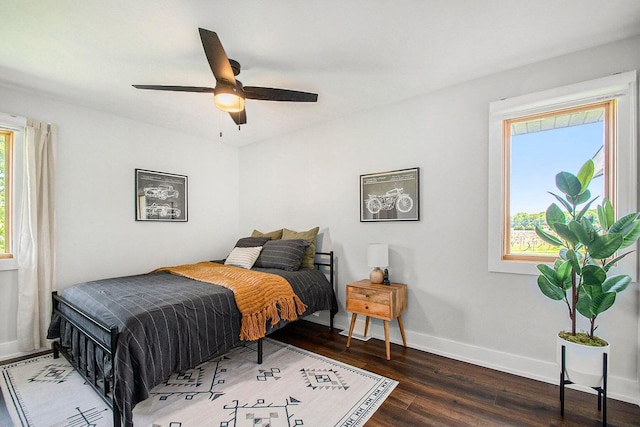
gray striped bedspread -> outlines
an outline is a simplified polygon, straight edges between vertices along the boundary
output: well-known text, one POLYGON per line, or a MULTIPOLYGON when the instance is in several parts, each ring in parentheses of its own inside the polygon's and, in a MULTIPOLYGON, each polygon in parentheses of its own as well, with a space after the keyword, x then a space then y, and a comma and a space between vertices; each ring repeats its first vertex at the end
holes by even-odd
MULTIPOLYGON (((115 401, 121 412, 125 426, 132 426, 132 412, 134 405, 148 398, 150 389, 167 379, 171 373, 190 368, 217 355, 222 354, 241 344, 239 339, 241 316, 236 306, 232 291, 223 287, 193 280, 163 272, 94 281, 76 285, 66 289, 60 294, 64 299, 77 306, 107 327, 117 326, 120 333, 115 359, 115 401)), ((308 307, 303 315, 322 310, 337 310, 337 303, 333 289, 323 273, 317 270, 307 269, 294 272, 271 269, 254 269, 282 276, 288 280, 294 291, 308 307)), ((60 337, 60 323, 53 319, 49 338, 60 337)), ((273 327, 269 323, 267 333, 284 326, 287 322, 281 322, 273 327)))

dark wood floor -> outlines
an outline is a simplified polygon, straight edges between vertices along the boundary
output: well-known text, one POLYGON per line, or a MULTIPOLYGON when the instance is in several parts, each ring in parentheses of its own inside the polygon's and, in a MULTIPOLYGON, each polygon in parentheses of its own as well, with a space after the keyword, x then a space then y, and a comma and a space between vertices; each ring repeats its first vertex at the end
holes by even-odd
MULTIPOLYGON (((273 338, 399 381, 399 385, 367 423, 367 427, 390 426, 602 426, 601 414, 597 409, 597 396, 574 390, 567 390, 565 398, 565 417, 560 417, 559 386, 515 376, 392 344, 390 361, 386 361, 384 341, 373 339, 366 342, 353 340, 350 348, 346 350, 346 337, 339 335, 337 330, 331 332, 326 327, 303 321, 298 321, 273 334, 273 338)), ((607 420, 609 426, 640 426, 640 406, 614 400, 607 399, 607 420)))
MULTIPOLYGON (((271 335, 271 337, 323 355, 397 380, 400 383, 369 421, 366 427, 440 426, 602 426, 601 414, 597 409, 597 396, 574 390, 567 390, 564 419, 560 415, 559 390, 557 386, 511 375, 392 344, 390 361, 386 360, 384 342, 374 339, 364 342, 352 339, 351 349, 346 349, 346 337, 340 335, 338 330, 331 331, 326 327, 304 321, 298 321, 271 335)), ((608 398, 608 426, 640 426, 640 407, 608 398)), ((0 392, 0 426, 11 426, 10 421, 0 392)))

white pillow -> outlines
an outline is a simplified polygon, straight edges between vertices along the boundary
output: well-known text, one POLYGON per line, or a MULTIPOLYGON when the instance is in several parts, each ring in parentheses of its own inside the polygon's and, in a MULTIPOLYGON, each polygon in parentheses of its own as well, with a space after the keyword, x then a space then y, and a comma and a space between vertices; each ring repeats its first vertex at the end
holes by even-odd
POLYGON ((253 265, 258 257, 262 249, 261 245, 260 247, 246 247, 248 248, 235 247, 231 252, 225 261, 224 265, 231 265, 247 269, 250 269, 253 265))

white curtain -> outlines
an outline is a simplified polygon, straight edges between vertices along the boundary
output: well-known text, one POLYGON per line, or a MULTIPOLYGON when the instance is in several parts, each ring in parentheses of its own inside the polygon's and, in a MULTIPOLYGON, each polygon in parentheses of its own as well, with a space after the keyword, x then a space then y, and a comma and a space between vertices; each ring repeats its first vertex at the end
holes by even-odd
POLYGON ((57 136, 57 130, 55 125, 27 118, 27 125, 25 129, 24 171, 22 179, 22 202, 19 210, 20 226, 17 250, 18 274, 18 303, 17 336, 20 351, 30 351, 42 348, 47 346, 46 334, 51 314, 51 293, 55 288, 55 148, 57 136))

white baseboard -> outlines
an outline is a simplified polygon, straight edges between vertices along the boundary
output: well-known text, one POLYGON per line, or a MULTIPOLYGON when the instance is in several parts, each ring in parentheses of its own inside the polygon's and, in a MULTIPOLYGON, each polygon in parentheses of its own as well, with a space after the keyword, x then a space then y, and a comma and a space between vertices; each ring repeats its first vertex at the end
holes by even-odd
POLYGON ((18 345, 17 341, 10 342, 0 343, 0 361, 8 360, 23 355, 22 353, 18 351, 18 345))
POLYGON ((30 355, 39 352, 47 350, 46 348, 41 348, 43 349, 27 352, 22 352, 18 350, 18 341, 11 341, 13 342, 0 343, 0 362, 16 358, 30 355))
MULTIPOLYGON (((560 370, 554 360, 552 362, 534 359, 471 345, 405 330, 408 347, 428 352, 449 358, 543 382, 558 385, 560 370)), ((640 404, 640 385, 637 381, 610 375, 608 379, 608 397, 614 399, 638 405, 640 404)), ((369 335, 374 338, 384 340, 384 331, 381 322, 371 320, 369 327, 369 335)), ((347 330, 350 323, 350 315, 339 314, 334 317, 334 327, 347 330)), ((393 322, 390 328, 390 341, 396 344, 402 345, 402 339, 398 328, 393 326, 393 322)), ((353 331, 364 331, 364 316, 359 316, 353 331)), ((596 393, 592 388, 576 385, 572 385, 568 387, 590 393, 596 393)), ((328 325, 328 321, 324 323, 315 318, 309 320, 328 325)), ((393 349, 390 354, 393 360, 393 349)))

